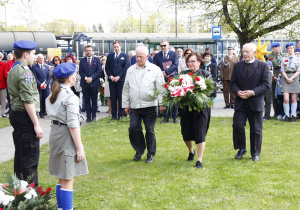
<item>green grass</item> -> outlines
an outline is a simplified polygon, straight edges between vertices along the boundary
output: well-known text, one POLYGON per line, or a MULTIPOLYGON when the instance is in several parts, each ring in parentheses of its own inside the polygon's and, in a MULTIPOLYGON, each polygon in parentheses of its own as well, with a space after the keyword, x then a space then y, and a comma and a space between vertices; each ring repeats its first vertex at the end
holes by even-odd
MULTIPOLYGON (((232 118, 213 117, 211 121, 210 128, 207 137, 202 169, 194 168, 195 162, 187 162, 188 151, 182 139, 179 124, 156 124, 157 152, 153 163, 148 164, 144 162, 146 155, 138 163, 132 160, 135 153, 130 144, 128 136, 129 119, 125 118, 122 122, 110 121, 106 118, 82 127, 82 138, 85 148, 90 174, 75 178, 74 191, 74 205, 80 209, 230 209, 299 209, 300 203, 300 153, 299 128, 300 122, 292 123, 279 122, 275 120, 264 122, 263 147, 259 162, 252 162, 250 154, 249 141, 247 141, 248 152, 242 160, 234 160, 236 152, 233 148, 232 137, 232 118)), ((48 145, 42 146, 39 170, 40 186, 55 188, 56 178, 48 175, 48 145)), ((0 177, 6 172, 13 170, 13 160, 1 164, 0 177)), ((249 126, 247 126, 247 139, 249 139, 249 126)))
POLYGON ((2 128, 7 127, 11 125, 9 119, 7 118, 0 118, 0 128, 2 128))

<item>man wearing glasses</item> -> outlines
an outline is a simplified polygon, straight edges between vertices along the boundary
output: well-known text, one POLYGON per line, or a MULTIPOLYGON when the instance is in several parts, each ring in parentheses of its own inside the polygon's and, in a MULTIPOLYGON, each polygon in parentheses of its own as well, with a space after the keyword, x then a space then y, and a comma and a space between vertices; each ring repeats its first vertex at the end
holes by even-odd
MULTIPOLYGON (((160 52, 156 54, 153 60, 153 63, 158 66, 159 66, 162 71, 164 77, 166 82, 168 81, 170 77, 176 77, 178 73, 178 65, 179 61, 178 57, 177 52, 171 51, 169 49, 169 43, 167 40, 163 40, 160 44, 161 50, 160 52)), ((172 117, 174 123, 178 123, 177 114, 177 108, 175 105, 172 110, 172 114, 171 112, 170 114, 168 109, 163 113, 164 119, 161 123, 165 123, 169 122, 169 117, 172 117)))

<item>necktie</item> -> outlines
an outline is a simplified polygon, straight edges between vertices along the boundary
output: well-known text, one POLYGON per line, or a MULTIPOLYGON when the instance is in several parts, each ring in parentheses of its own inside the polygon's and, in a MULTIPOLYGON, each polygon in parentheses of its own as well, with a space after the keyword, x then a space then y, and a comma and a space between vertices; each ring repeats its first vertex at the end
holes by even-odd
POLYGON ((276 56, 278 64, 279 65, 281 65, 280 62, 281 64, 278 53, 276 56))
POLYGON ((115 59, 119 58, 118 57, 118 53, 116 53, 115 59))
POLYGON ((90 68, 90 58, 88 58, 88 68, 90 68))
POLYGON ((290 57, 289 64, 289 68, 290 68, 293 61, 293 57, 290 57))
POLYGON ((166 53, 164 53, 164 59, 166 59, 166 53))

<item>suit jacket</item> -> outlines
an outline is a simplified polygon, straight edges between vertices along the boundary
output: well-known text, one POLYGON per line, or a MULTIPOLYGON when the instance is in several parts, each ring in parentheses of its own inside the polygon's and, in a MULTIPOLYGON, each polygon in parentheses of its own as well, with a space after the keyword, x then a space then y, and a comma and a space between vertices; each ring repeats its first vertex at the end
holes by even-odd
POLYGON ((4 89, 7 88, 7 81, 5 77, 5 71, 6 63, 2 61, 0 61, 0 89, 4 89))
POLYGON ((164 60, 163 56, 163 52, 161 51, 154 56, 153 63, 158 66, 159 66, 162 71, 164 71, 162 63, 169 61, 172 61, 172 65, 167 69, 165 71, 168 76, 174 72, 176 74, 172 75, 172 77, 176 76, 178 73, 178 68, 179 60, 177 52, 169 51, 167 55, 167 59, 164 60))
POLYGON ((102 69, 102 66, 99 58, 92 56, 91 61, 90 68, 88 68, 88 64, 87 57, 85 57, 80 60, 79 69, 79 73, 81 77, 80 84, 81 87, 84 88, 89 87, 87 86, 94 87, 100 87, 100 77, 102 69), (85 78, 86 77, 92 77, 92 82, 89 84, 86 83, 85 78))
MULTIPOLYGON (((133 56, 132 56, 130 61, 130 65, 134 65, 136 62, 136 55, 135 55, 133 56)), ((153 63, 153 60, 151 55, 149 55, 148 60, 150 63, 153 63)))
POLYGON ((245 61, 240 61, 234 65, 231 79, 230 83, 231 89, 236 96, 234 110, 238 110, 247 99, 252 111, 256 112, 260 111, 264 111, 264 93, 268 90, 270 86, 269 79, 269 69, 267 63, 255 59, 255 60, 249 73, 248 78, 246 78, 245 61), (246 99, 240 98, 236 93, 241 90, 243 91, 246 90, 253 90, 256 95, 246 99))
POLYGON ((45 84, 47 84, 47 88, 45 89, 49 89, 50 79, 50 70, 48 65, 42 65, 43 67, 43 69, 41 69, 39 64, 35 64, 37 65, 33 65, 31 70, 33 73, 36 79, 37 83, 37 88, 40 92, 41 88, 41 84, 45 81, 45 84))
POLYGON ((107 59, 105 67, 106 72, 109 79, 110 81, 110 76, 115 76, 113 77, 120 76, 119 82, 120 81, 125 81, 126 73, 129 66, 129 58, 127 54, 121 52, 118 56, 119 57, 115 59, 115 51, 114 53, 110 53, 107 57, 107 59))

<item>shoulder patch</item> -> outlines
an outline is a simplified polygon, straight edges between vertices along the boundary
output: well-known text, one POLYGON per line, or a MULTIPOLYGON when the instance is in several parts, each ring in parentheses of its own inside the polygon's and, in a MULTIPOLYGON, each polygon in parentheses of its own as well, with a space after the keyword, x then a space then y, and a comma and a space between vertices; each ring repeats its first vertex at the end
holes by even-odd
POLYGON ((25 73, 22 73, 24 80, 25 83, 29 85, 32 84, 33 78, 32 74, 29 72, 25 73))
POLYGON ((24 65, 21 66, 26 70, 30 70, 28 66, 24 65))

